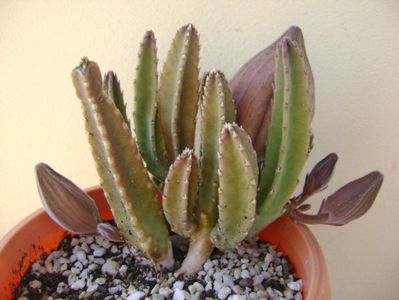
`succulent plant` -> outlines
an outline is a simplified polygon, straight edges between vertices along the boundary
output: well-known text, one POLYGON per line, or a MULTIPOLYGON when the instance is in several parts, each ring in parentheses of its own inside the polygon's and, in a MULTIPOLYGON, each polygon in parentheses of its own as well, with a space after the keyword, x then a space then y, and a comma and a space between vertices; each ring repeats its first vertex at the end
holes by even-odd
MULTIPOLYGON (((136 73, 133 121, 134 136, 131 131, 122 92, 116 75, 111 71, 106 74, 103 81, 99 66, 86 58, 72 71, 72 78, 78 97, 81 101, 89 140, 103 188, 121 235, 131 246, 143 250, 158 269, 174 267, 171 239, 173 233, 190 240, 188 252, 177 274, 191 274, 199 270, 215 247, 223 250, 234 247, 244 239, 257 233, 281 215, 286 214, 301 222, 341 225, 361 216, 370 208, 382 183, 382 175, 376 171, 348 184, 323 201, 318 213, 314 216, 303 213, 311 206, 303 201, 327 186, 337 159, 334 153, 324 159, 307 175, 302 194, 292 197, 312 144, 311 121, 314 111, 314 84, 300 29, 292 26, 282 37, 243 66, 232 81, 233 93, 224 74, 216 70, 208 71, 199 80, 199 36, 193 25, 185 25, 176 34, 159 79, 157 73, 156 41, 153 32, 147 32, 141 45, 136 73), (162 193, 162 205, 157 195, 162 193)), ((101 232, 98 228, 99 218, 91 202, 77 186, 45 165, 39 164, 36 170, 39 190, 46 209, 65 228, 74 232, 101 232), (75 203, 91 217, 90 230, 82 231, 83 223, 70 224, 77 219, 69 216, 73 211, 62 204, 66 202, 75 203)))

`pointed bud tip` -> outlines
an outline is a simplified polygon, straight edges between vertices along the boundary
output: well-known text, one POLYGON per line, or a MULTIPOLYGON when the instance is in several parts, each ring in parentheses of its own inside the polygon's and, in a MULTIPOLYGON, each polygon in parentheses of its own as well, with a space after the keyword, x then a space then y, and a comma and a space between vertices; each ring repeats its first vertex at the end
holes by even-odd
POLYGON ((39 177, 43 177, 47 172, 48 175, 49 171, 51 173, 55 173, 55 171, 47 164, 43 162, 39 162, 41 163, 36 164, 34 168, 35 170, 36 175, 39 179, 39 177))
POLYGON ((287 32, 294 33, 302 33, 302 31, 300 27, 296 25, 292 25, 288 28, 287 32))
POLYGON ((189 34, 194 31, 195 32, 196 32, 196 28, 195 27, 192 23, 189 23, 187 24, 183 26, 182 25, 182 29, 181 27, 182 31, 189 33, 189 34))
POLYGON ((225 123, 225 124, 223 128, 224 131, 228 131, 230 132, 237 131, 239 129, 239 125, 238 127, 237 123, 233 122, 229 123, 225 123))
POLYGON ((144 40, 147 41, 153 41, 155 40, 155 36, 153 31, 152 30, 148 30, 148 32, 147 30, 144 36, 144 40))
POLYGON ((83 58, 82 56, 80 63, 74 70, 80 71, 82 74, 86 74, 84 73, 86 72, 88 67, 91 63, 91 62, 85 55, 83 58))
POLYGON ((35 169, 36 171, 49 167, 49 165, 43 162, 40 162, 35 165, 35 169))
POLYGON ((380 171, 376 170, 371 172, 367 175, 365 176, 370 176, 374 178, 375 182, 382 183, 384 178, 384 176, 380 171))
POLYGON ((333 152, 334 153, 331 153, 327 156, 329 156, 331 160, 336 161, 338 160, 338 155, 337 154, 333 152))
POLYGON ((193 150, 187 147, 183 150, 183 151, 180 156, 182 157, 191 156, 193 154, 193 150))
POLYGON ((95 66, 99 67, 98 66, 96 62, 92 61, 90 61, 87 57, 83 57, 81 60, 80 64, 76 67, 74 68, 72 73, 78 73, 83 76, 84 76, 88 73, 89 69, 95 66))
MULTIPOLYGON (((106 78, 109 80, 114 81, 112 80, 117 80, 117 76, 115 72, 111 70, 110 70, 106 72, 105 77, 106 78)), ((105 81, 107 81, 106 79, 105 81)))

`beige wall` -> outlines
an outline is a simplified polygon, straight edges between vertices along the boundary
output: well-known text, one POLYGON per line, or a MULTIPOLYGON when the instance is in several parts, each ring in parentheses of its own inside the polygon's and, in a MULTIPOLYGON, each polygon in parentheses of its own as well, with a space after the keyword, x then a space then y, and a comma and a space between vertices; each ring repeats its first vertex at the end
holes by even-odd
POLYGON ((314 120, 315 146, 305 170, 328 153, 334 151, 341 155, 329 192, 333 191, 341 185, 374 169, 380 169, 385 175, 385 183, 373 208, 364 218, 341 228, 314 226, 312 230, 318 238, 328 261, 335 299, 397 299, 399 276, 399 161, 399 6, 397 1, 137 1, 124 2, 110 1, 1 1, 0 3, 0 154, 0 237, 25 216, 40 206, 33 176, 33 165, 44 160, 85 188, 98 182, 84 133, 80 107, 71 85, 70 72, 84 54, 99 62, 104 70, 112 68, 119 73, 128 100, 132 98, 132 88, 138 45, 146 29, 153 29, 158 39, 159 56, 162 62, 176 28, 188 22, 194 22, 201 34, 202 52, 202 71, 215 67, 224 70, 229 77, 248 58, 271 42, 291 24, 302 26, 316 82, 317 94, 317 111, 314 120))

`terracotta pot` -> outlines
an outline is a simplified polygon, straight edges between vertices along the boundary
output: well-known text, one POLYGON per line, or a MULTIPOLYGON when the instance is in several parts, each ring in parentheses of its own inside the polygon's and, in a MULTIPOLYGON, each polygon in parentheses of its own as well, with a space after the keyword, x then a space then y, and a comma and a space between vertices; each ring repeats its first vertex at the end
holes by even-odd
MULTIPOLYGON (((0 242, 0 300, 6 300, 11 299, 12 291, 19 283, 21 278, 32 262, 40 258, 42 254, 55 248, 64 236, 66 232, 49 218, 43 209, 39 209, 23 220, 11 230, 6 235, 0 242)), ((303 292, 305 300, 329 300, 331 297, 328 274, 324 258, 320 248, 315 238, 306 226, 294 223, 288 217, 282 217, 261 233, 260 237, 274 244, 288 256, 298 275, 304 282, 304 288, 303 292)), ((110 220, 112 216, 101 189, 97 187, 88 190, 89 195, 96 200, 103 219, 110 220)))

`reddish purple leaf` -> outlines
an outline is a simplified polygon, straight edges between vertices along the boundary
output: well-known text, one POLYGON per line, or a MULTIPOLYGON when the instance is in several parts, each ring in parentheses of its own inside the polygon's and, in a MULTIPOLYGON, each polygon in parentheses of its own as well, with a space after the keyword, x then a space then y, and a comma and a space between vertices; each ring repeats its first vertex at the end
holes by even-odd
POLYGON ((309 204, 304 204, 298 207, 299 212, 300 211, 306 211, 310 209, 311 207, 311 205, 309 204))
POLYGON ((102 223, 104 222, 97 224, 97 231, 101 236, 110 241, 119 242, 123 241, 123 240, 117 228, 114 226, 108 223, 102 223))
POLYGON ((344 225, 362 216, 367 212, 374 202, 383 181, 383 176, 379 171, 374 171, 358 179, 351 182, 344 186, 327 198, 323 200, 318 214, 328 214, 328 219, 323 223, 334 225, 344 225))
POLYGON ((306 177, 302 194, 307 197, 313 194, 326 188, 328 183, 332 177, 333 173, 338 157, 335 153, 331 153, 315 165, 315 166, 311 171, 306 177))
POLYGON ((46 211, 53 220, 65 229, 75 233, 90 234, 95 234, 97 231, 97 225, 100 220, 100 215, 94 201, 83 191, 68 179, 55 171, 50 167, 44 163, 40 163, 35 167, 38 189, 43 205, 46 211))
POLYGON ((381 186, 383 181, 383 175, 377 170, 366 175, 347 184, 322 201, 321 207, 316 215, 309 215, 301 212, 301 207, 297 208, 291 205, 287 206, 287 214, 296 221, 309 224, 321 224, 336 225, 338 226, 346 224, 362 216, 367 212, 374 202, 381 186))

